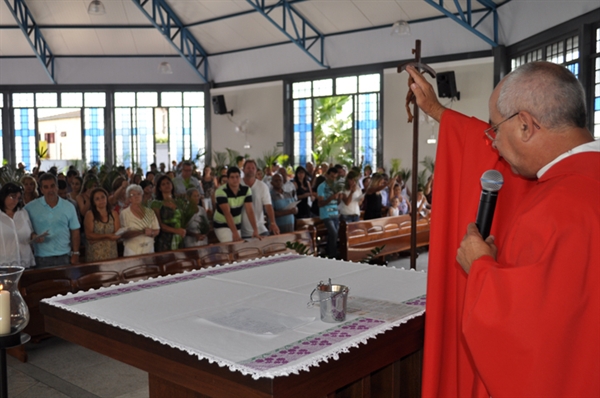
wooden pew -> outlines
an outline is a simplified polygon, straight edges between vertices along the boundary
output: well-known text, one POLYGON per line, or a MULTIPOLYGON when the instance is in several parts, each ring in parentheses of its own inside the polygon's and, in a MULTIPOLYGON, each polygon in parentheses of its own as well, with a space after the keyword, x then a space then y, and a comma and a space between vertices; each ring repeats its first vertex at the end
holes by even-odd
MULTIPOLYGON (((341 222, 339 234, 340 242, 340 252, 343 260, 359 262, 365 259, 371 252, 374 248, 385 246, 377 257, 381 257, 386 255, 403 251, 410 250, 411 246, 411 215, 399 215, 401 216, 379 218, 366 221, 361 221, 349 223, 341 222)), ((427 246, 429 243, 429 228, 430 230, 429 218, 422 218, 417 221, 417 247, 427 246)))
MULTIPOLYGON (((218 265, 289 252, 294 252, 286 247, 286 242, 299 242, 305 245, 314 253, 315 249, 313 235, 307 230, 266 237, 260 239, 238 242, 210 244, 206 246, 182 249, 174 251, 121 258, 105 261, 40 269, 31 269, 24 272, 19 283, 19 289, 30 311, 30 321, 24 331, 30 335, 34 343, 51 336, 45 332, 43 318, 39 310, 39 302, 45 298, 86 290, 100 288, 122 283, 183 272, 218 265)), ((27 356, 24 345, 8 352, 25 363, 27 356)))
POLYGON ((318 216, 313 218, 295 219, 295 231, 308 230, 310 231, 314 238, 314 244, 317 251, 324 251, 327 244, 328 232, 322 220, 318 216))

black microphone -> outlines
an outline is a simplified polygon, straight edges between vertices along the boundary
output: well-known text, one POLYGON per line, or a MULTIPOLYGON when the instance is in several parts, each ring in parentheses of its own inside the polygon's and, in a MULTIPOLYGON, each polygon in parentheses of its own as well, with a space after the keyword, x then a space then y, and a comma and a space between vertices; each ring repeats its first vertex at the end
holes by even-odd
POLYGON ((503 177, 501 173, 494 169, 484 172, 480 180, 482 187, 482 191, 476 221, 478 229, 484 240, 489 236, 494 214, 498 193, 503 184, 503 177))

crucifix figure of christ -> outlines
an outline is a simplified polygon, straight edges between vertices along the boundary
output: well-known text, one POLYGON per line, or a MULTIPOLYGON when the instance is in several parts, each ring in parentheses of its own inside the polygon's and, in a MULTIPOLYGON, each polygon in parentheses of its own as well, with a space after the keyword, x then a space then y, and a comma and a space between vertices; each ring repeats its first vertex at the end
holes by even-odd
MULTIPOLYGON (((408 122, 411 123, 415 120, 413 124, 413 141, 411 199, 412 204, 411 209, 411 269, 416 269, 416 259, 417 255, 416 251, 417 241, 417 219, 418 215, 416 203, 417 203, 417 193, 418 189, 417 182, 418 169, 419 115, 419 109, 416 103, 415 97, 410 87, 414 80, 410 76, 408 82, 409 90, 406 99, 406 108, 408 115, 408 122), (411 114, 410 105, 413 104, 413 111, 411 114)), ((425 72, 429 74, 435 79, 437 73, 429 66, 421 62, 421 41, 416 39, 415 48, 411 51, 415 56, 415 60, 404 63, 398 66, 398 73, 405 71, 407 66, 411 66, 420 72, 425 72)))

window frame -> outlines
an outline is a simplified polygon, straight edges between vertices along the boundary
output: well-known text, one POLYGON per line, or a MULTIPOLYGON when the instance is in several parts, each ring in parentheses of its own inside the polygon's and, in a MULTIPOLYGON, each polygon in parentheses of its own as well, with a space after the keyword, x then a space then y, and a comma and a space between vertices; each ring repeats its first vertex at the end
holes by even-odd
MULTIPOLYGON (((595 42, 592 38, 596 29, 600 27, 600 8, 592 11, 546 30, 512 45, 506 48, 505 70, 510 71, 512 66, 511 63, 512 59, 521 56, 538 49, 542 49, 542 59, 546 60, 546 47, 559 41, 564 41, 573 36, 579 36, 579 80, 583 86, 586 98, 587 114, 588 121, 587 122, 588 127, 592 133, 598 136, 600 132, 594 130, 594 65, 595 59, 600 56, 595 50, 595 42)), ((573 63, 565 60, 565 64, 573 63)))
MULTIPOLYGON (((284 153, 289 155, 290 163, 296 166, 295 161, 294 140, 294 101, 298 99, 293 97, 293 83, 312 82, 328 79, 332 79, 332 95, 314 95, 312 91, 310 96, 302 97, 302 99, 309 99, 312 101, 316 98, 339 96, 347 95, 352 97, 353 106, 352 121, 352 138, 351 142, 354 160, 357 164, 361 156, 356 153, 357 131, 357 125, 356 112, 359 112, 358 105, 358 96, 374 93, 378 94, 377 117, 378 122, 376 139, 377 145, 376 155, 377 164, 371 167, 380 167, 383 163, 383 125, 384 77, 383 68, 379 67, 373 67, 370 69, 362 67, 353 68, 334 71, 325 71, 321 74, 302 75, 297 78, 284 79, 284 122, 285 126, 284 131, 284 153), (370 75, 373 74, 379 74, 379 91, 360 92, 359 77, 363 75, 370 75), (341 94, 337 93, 337 78, 356 77, 356 92, 349 94, 341 94)), ((314 145, 314 130, 311 139, 313 147, 314 145)), ((314 123, 314 109, 312 109, 313 115, 311 123, 314 123)), ((307 161, 314 161, 310 157, 307 161)))

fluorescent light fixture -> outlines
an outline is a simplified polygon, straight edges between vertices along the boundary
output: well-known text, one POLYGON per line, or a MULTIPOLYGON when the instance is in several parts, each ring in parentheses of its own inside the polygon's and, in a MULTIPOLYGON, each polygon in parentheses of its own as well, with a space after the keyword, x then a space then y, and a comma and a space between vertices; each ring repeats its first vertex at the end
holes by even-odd
POLYGON ((427 140, 427 144, 436 144, 437 142, 436 138, 434 133, 432 132, 430 136, 427 140))
POLYGON ((93 15, 104 15, 106 12, 105 7, 101 1, 99 0, 92 0, 89 5, 88 8, 88 14, 93 15))
POLYGON ((168 61, 164 61, 159 64, 158 71, 162 74, 173 74, 173 72, 171 66, 168 61))
POLYGON ((411 31, 410 26, 407 21, 401 20, 400 21, 396 21, 392 26, 392 30, 390 33, 391 36, 407 36, 411 34, 411 31))

